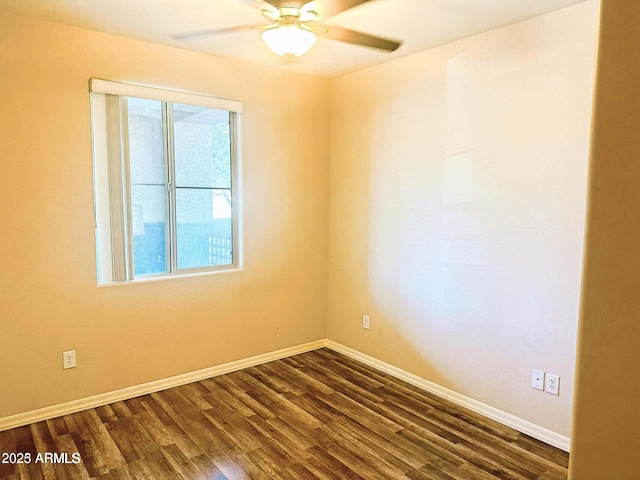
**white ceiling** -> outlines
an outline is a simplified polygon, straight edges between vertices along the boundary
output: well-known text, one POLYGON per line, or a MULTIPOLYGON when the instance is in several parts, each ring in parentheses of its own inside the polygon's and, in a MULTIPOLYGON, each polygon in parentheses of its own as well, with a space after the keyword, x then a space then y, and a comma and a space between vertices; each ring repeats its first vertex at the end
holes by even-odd
POLYGON ((242 0, 0 0, 0 11, 141 39, 156 43, 283 68, 302 73, 324 76, 333 76, 381 63, 578 3, 585 0, 373 0, 331 17, 327 23, 389 38, 403 40, 404 44, 396 52, 390 53, 320 38, 310 52, 301 57, 289 60, 280 58, 268 50, 261 40, 259 29, 177 41, 167 35, 205 29, 264 23, 261 12, 242 0))

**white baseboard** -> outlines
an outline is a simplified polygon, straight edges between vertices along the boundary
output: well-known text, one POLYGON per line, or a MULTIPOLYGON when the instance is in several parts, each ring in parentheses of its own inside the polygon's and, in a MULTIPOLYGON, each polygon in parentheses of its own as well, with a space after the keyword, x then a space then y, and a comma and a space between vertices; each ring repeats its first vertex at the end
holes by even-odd
POLYGON ((204 369, 117 390, 43 408, 6 417, 0 419, 0 431, 6 430, 65 415, 148 394, 202 380, 208 378, 254 366, 324 347, 327 342, 323 339, 296 346, 282 349, 204 369))
POLYGON ((113 391, 6 417, 0 419, 0 431, 6 430, 57 417, 152 393, 239 370, 321 348, 326 347, 355 359, 424 390, 519 431, 548 444, 568 452, 571 439, 451 390, 360 352, 328 339, 323 339, 287 348, 208 368, 113 391))
POLYGON ((365 364, 377 369, 424 390, 484 416, 562 450, 568 452, 570 447, 570 438, 562 435, 500 410, 434 383, 389 364, 333 341, 325 340, 326 347, 360 361, 365 364))

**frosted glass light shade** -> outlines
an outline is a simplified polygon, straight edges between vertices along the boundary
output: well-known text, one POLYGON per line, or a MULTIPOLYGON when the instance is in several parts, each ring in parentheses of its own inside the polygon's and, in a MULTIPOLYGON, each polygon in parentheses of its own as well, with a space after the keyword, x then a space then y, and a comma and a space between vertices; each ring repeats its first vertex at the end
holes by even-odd
POLYGON ((307 52, 315 44, 317 37, 313 32, 291 25, 285 25, 279 27, 266 30, 261 35, 264 42, 273 52, 283 57, 292 56, 297 57, 307 52))

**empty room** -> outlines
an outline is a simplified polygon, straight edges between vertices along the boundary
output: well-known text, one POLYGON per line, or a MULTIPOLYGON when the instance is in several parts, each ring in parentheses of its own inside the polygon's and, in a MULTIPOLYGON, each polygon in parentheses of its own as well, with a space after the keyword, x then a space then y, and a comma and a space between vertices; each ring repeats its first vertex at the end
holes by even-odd
POLYGON ((633 480, 639 478, 640 423, 635 409, 640 402, 640 162, 640 3, 635 0, 117 0, 0 0, 0 319, 0 479, 510 479, 633 480))

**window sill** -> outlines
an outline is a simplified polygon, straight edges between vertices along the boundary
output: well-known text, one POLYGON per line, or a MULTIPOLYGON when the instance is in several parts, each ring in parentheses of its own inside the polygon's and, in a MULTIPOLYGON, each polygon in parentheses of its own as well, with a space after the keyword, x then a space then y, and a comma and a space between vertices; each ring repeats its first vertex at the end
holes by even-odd
POLYGON ((208 271, 184 273, 152 276, 144 277, 128 281, 119 281, 100 283, 96 283, 98 288, 106 287, 127 285, 154 282, 158 282, 177 279, 199 277, 235 273, 244 271, 242 267, 236 267, 234 268, 208 271))

